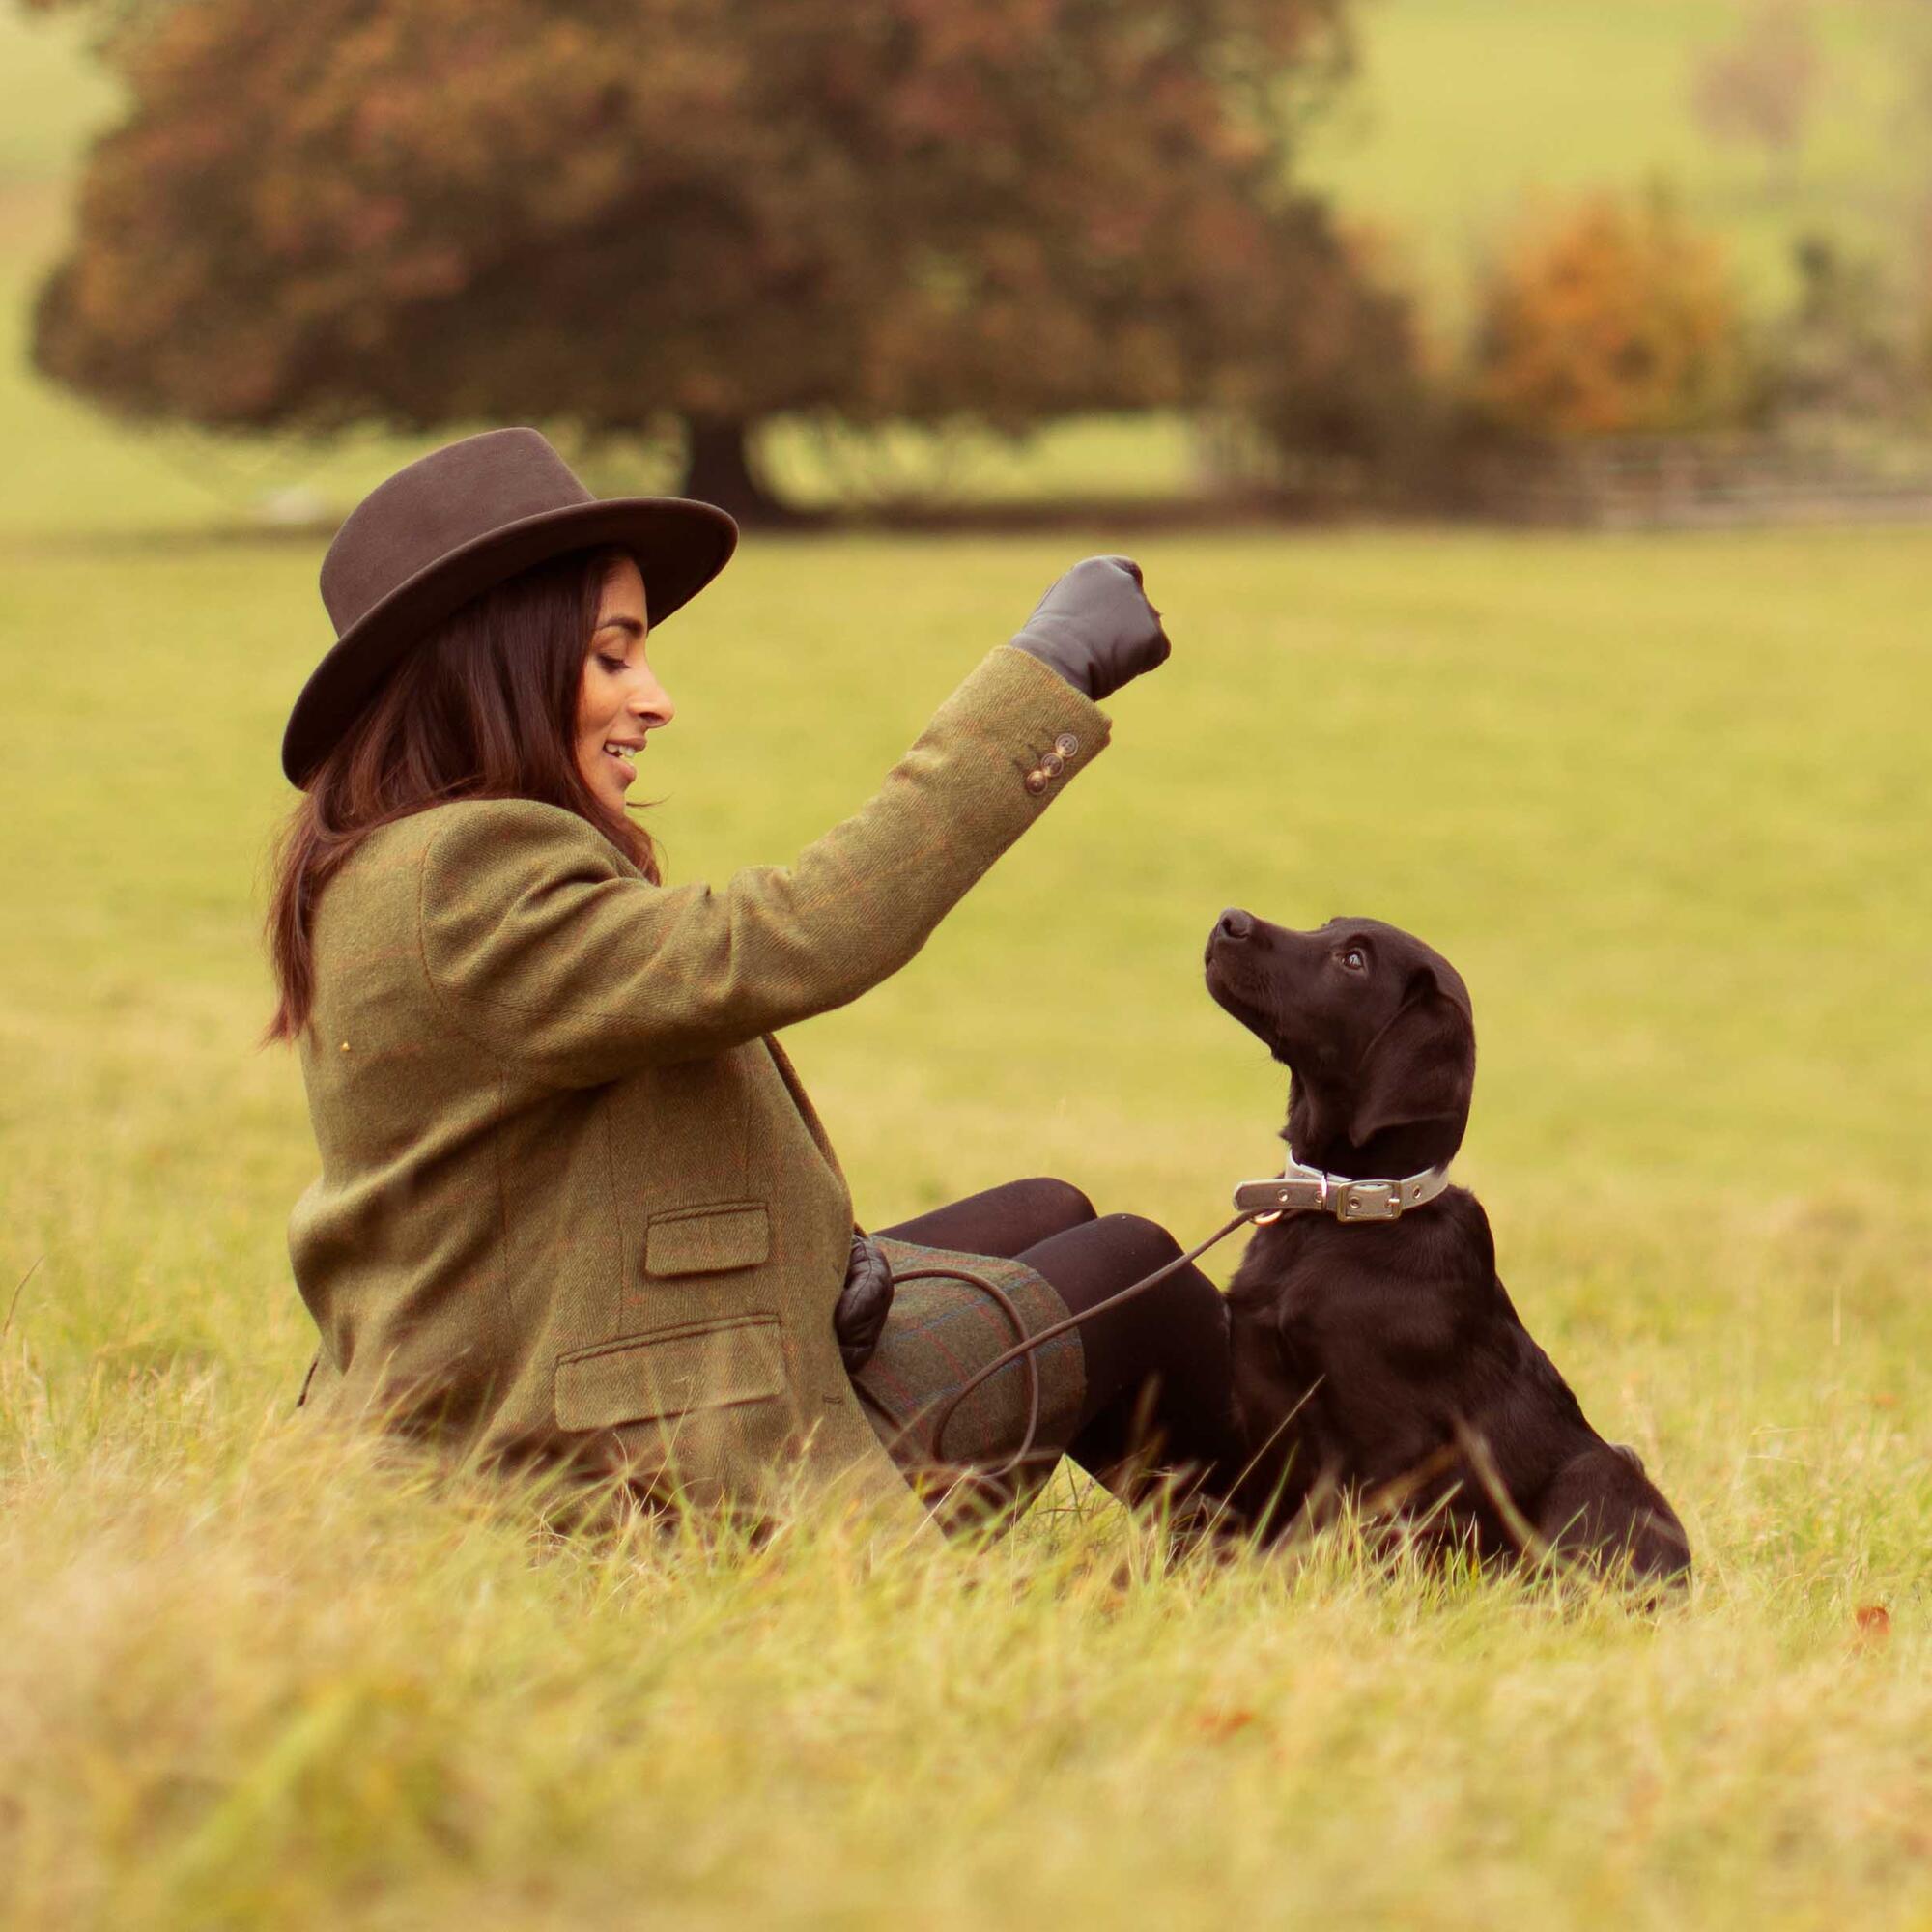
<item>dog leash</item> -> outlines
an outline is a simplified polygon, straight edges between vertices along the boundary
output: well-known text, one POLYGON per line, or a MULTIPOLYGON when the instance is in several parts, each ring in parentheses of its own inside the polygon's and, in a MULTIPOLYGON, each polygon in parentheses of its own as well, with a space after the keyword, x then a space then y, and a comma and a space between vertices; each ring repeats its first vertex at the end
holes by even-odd
MULTIPOLYGON (((948 1278, 978 1288, 994 1301, 1015 1332, 1015 1343, 969 1378, 937 1411, 931 1433, 931 1454, 941 1460, 945 1430, 967 1397, 1005 1367, 1023 1359, 1027 1378, 1027 1420, 1019 1448, 996 1468, 972 1472, 984 1481, 997 1481, 1016 1471, 1032 1455, 1039 1422, 1040 1385, 1037 1350, 1097 1316, 1142 1294, 1197 1260, 1245 1224, 1270 1225, 1288 1212, 1327 1212, 1343 1223, 1390 1222, 1438 1197, 1448 1184, 1446 1164, 1399 1179, 1351 1179, 1304 1165, 1290 1155, 1281 1176, 1239 1183, 1233 1194, 1237 1213, 1208 1238, 1129 1286, 1033 1335, 1028 1332, 1024 1317, 1009 1293, 984 1276, 964 1268, 934 1264, 895 1276, 895 1282, 948 1278)), ((869 1391, 859 1391, 903 1435, 911 1427, 869 1391)))

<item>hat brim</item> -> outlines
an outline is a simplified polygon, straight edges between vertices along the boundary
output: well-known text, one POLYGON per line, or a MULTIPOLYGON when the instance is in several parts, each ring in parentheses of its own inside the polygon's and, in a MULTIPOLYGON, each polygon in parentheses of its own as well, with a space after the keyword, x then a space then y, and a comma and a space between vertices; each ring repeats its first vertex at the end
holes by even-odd
POLYGON ((533 566, 573 550, 614 545, 635 557, 644 583, 648 621, 653 631, 721 573, 736 547, 739 526, 724 511, 686 498, 631 497, 601 499, 552 510, 498 527, 446 554, 398 585, 345 631, 309 676, 291 712, 281 748, 282 768, 292 783, 302 789, 412 642, 472 597, 533 566))

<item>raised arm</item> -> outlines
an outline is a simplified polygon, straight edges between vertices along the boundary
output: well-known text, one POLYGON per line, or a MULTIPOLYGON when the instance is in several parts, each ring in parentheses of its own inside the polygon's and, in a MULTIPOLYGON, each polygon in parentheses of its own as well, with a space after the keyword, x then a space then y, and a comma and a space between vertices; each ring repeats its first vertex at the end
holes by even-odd
POLYGON ((445 808, 421 862, 419 908, 422 964, 452 1020, 491 1052, 560 1084, 594 1084, 639 1065, 701 1058, 849 1001, 907 963, 951 907, 1108 743, 1109 720, 1066 674, 1022 647, 993 650, 943 705, 866 807, 811 843, 790 867, 749 867, 721 885, 656 886, 639 877, 591 825, 564 810, 528 801, 480 801, 445 808))

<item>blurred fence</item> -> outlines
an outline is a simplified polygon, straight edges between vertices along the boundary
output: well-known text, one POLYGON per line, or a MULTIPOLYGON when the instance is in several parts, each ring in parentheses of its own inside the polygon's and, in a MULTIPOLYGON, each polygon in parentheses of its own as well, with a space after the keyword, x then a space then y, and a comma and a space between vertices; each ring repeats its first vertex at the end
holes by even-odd
POLYGON ((1795 446, 1778 440, 1732 437, 1608 439, 1561 450, 1491 454, 1471 464, 1463 479, 1468 513, 1511 522, 1603 528, 1720 527, 1758 525, 1932 522, 1932 447, 1878 460, 1866 452, 1795 446))

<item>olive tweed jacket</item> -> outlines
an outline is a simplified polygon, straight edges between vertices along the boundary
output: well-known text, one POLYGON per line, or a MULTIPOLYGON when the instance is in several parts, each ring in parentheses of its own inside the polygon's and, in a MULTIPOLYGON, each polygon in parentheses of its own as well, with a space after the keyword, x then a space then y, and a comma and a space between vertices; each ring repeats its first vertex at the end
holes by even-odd
POLYGON ((321 1334, 306 1407, 364 1418, 485 1458, 561 1463, 756 1507, 780 1473, 915 1523, 912 1495, 857 1405, 831 1327, 855 1225, 848 1188, 826 1136, 773 1031, 851 1000, 908 962, 952 906, 1107 743, 1108 718, 1033 656, 1001 646, 966 677, 868 803, 784 867, 748 867, 722 885, 655 886, 587 822, 558 808, 525 800, 462 801, 423 811, 374 833, 321 895, 313 929, 317 998, 300 1055, 322 1171, 292 1213, 294 1275, 321 1334))

